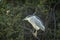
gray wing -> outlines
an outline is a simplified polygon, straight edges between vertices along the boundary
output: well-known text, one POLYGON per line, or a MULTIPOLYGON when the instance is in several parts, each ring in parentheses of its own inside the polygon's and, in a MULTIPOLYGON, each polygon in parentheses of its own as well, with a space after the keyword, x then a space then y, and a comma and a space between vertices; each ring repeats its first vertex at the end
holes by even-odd
POLYGON ((40 21, 42 20, 40 20, 36 17, 33 18, 35 23, 39 28, 40 26, 40 29, 44 31, 45 29, 45 28, 42 22, 40 21))

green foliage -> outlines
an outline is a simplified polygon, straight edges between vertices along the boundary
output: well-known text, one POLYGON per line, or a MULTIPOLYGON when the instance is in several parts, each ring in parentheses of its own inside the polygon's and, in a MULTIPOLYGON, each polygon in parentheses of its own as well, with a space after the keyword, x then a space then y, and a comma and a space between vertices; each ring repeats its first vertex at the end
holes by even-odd
POLYGON ((1 4, 0 11, 0 40, 24 40, 24 35, 23 30, 20 26, 22 25, 20 25, 21 21, 22 13, 20 13, 20 9, 22 8, 18 7, 20 6, 14 7, 11 2, 11 4, 9 3, 5 4, 4 2, 6 1, 1 2, 0 6, 1 4))
MULTIPOLYGON (((34 13, 33 12, 35 12, 35 11, 38 13, 36 15, 38 15, 39 17, 42 17, 44 19, 44 21, 46 20, 48 13, 50 9, 49 8, 51 7, 51 4, 56 3, 56 0, 55 1, 54 0, 0 0, 0 40, 24 40, 24 32, 25 30, 20 27, 23 27, 23 21, 22 20, 26 16, 34 13), (42 14, 40 15, 40 14, 42 14), (41 15, 43 15, 41 16, 41 15), (41 12, 41 13, 40 12, 41 12)), ((53 30, 51 30, 51 28, 48 27, 47 33, 46 33, 47 35, 46 35, 46 40, 50 39, 49 40, 54 40, 53 38, 55 37, 53 37, 54 36, 53 30)), ((60 29, 60 26, 58 26, 59 29, 56 30, 56 34, 57 34, 56 37, 59 40, 59 37, 60 37, 60 30, 59 30, 60 29)), ((60 14, 57 14, 57 18, 60 18, 60 14)), ((57 22, 57 26, 59 24, 60 21, 59 22, 57 22)), ((32 38, 29 39, 32 40, 32 38)), ((29 24, 27 24, 29 26, 29 24)), ((50 24, 49 26, 51 26, 50 24)), ((29 37, 30 35, 28 35, 29 37)), ((42 37, 42 39, 44 38, 42 37)), ((57 12, 60 13, 60 12, 57 12)), ((58 11, 58 10, 57 10, 58 11)), ((41 36, 40 36, 41 37, 41 36)))

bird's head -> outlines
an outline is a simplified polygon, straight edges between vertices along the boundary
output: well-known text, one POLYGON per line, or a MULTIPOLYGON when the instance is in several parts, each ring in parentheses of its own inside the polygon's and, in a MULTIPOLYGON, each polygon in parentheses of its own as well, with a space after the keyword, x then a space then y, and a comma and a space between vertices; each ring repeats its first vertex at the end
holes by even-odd
POLYGON ((30 15, 26 17, 22 20, 24 21, 25 19, 26 21, 30 19, 29 18, 33 15, 30 15))

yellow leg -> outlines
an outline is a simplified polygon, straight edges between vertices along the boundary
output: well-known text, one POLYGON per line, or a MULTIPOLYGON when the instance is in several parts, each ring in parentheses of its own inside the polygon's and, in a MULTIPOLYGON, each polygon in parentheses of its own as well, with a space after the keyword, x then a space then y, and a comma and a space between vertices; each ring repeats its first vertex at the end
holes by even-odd
POLYGON ((34 34, 33 32, 33 34, 36 38, 37 36, 37 29, 34 34))

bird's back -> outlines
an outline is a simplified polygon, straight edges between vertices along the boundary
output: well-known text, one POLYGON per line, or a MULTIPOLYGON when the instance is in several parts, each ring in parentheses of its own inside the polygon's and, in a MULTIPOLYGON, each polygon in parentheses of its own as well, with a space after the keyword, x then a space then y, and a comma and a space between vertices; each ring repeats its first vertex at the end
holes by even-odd
POLYGON ((28 21, 29 21, 36 30, 39 30, 40 29, 44 31, 45 29, 41 21, 42 20, 40 20, 35 16, 31 16, 28 21))

